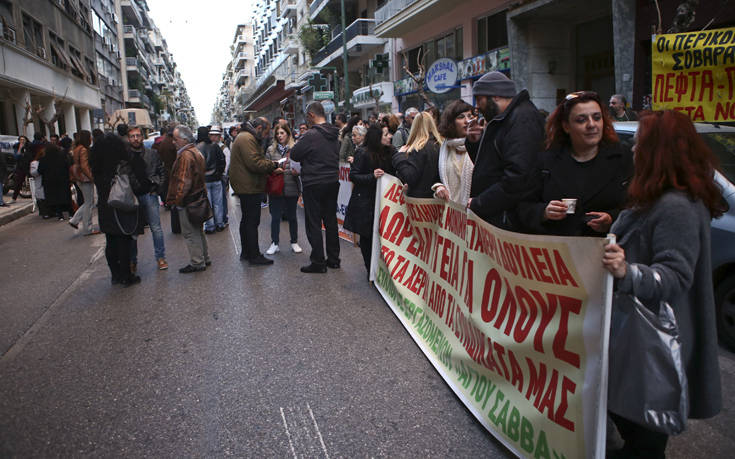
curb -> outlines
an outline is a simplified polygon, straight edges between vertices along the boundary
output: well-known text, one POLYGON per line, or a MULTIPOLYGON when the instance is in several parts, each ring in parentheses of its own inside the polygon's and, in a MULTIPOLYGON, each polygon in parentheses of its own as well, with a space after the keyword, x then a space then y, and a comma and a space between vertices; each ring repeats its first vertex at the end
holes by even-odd
POLYGON ((16 207, 9 212, 2 215, 0 215, 0 226, 7 224, 20 218, 31 213, 33 208, 33 203, 29 202, 21 206, 16 207))

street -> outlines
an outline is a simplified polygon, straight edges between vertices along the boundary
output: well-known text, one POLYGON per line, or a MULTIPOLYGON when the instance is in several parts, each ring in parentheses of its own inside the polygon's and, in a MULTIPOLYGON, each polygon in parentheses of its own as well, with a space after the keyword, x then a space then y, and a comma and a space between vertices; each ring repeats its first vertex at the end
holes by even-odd
MULTIPOLYGON (((282 224, 281 249, 271 267, 251 267, 239 261, 238 210, 231 200, 229 230, 208 236, 213 265, 205 272, 187 276, 176 272, 189 261, 182 236, 170 234, 167 213, 162 211, 169 271, 157 271, 149 231, 138 240, 141 284, 128 288, 111 285, 104 255, 104 236, 78 237, 67 224, 30 215, 0 228, 0 250, 3 268, 0 283, 0 457, 376 457, 511 457, 507 450, 479 424, 439 376, 376 291, 367 283, 359 249, 342 240, 342 269, 311 276, 298 272, 308 259, 308 244, 303 231, 303 211, 299 211, 301 244, 306 252, 293 255, 285 241, 287 223, 282 224)), ((729 457, 733 449, 735 355, 722 349, 720 355, 724 392, 724 411, 712 420, 691 423, 688 432, 670 441, 669 457, 729 457)), ((270 216, 264 208, 260 225, 261 250, 268 245, 270 216)))

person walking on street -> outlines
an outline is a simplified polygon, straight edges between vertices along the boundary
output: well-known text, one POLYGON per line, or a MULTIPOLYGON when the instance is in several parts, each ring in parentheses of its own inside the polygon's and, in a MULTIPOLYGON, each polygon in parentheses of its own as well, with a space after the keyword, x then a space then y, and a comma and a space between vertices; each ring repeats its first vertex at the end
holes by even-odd
MULTIPOLYGON (((160 221, 160 208, 159 195, 163 193, 162 189, 166 181, 165 169, 156 151, 145 147, 143 143, 143 136, 141 128, 137 126, 129 127, 128 136, 130 153, 133 158, 141 158, 144 162, 147 177, 150 183, 150 187, 137 196, 141 207, 142 207, 152 234, 155 256, 159 270, 168 269, 165 253, 164 237, 160 221)), ((131 263, 137 266, 137 243, 134 243, 135 250, 131 255, 131 263)))
POLYGON ((190 257, 190 263, 178 271, 182 273, 190 273, 204 271, 211 263, 208 251, 207 240, 201 224, 194 224, 190 221, 185 207, 206 193, 205 178, 205 160, 194 144, 195 138, 190 128, 184 125, 178 125, 173 132, 173 141, 178 149, 177 156, 172 169, 167 196, 167 201, 169 205, 177 207, 182 231, 190 257))
POLYGON ((265 196, 265 188, 267 175, 274 171, 283 173, 283 169, 278 168, 276 163, 267 159, 262 148, 262 133, 268 129, 269 123, 265 120, 259 118, 254 124, 247 122, 243 123, 242 128, 236 139, 232 143, 230 174, 231 185, 240 200, 242 218, 240 223, 241 259, 246 260, 253 266, 273 264, 273 260, 264 257, 260 251, 258 241, 258 227, 260 222, 261 204, 265 196))
POLYGON ((476 100, 476 107, 488 122, 483 131, 479 123, 473 122, 469 128, 466 147, 474 163, 469 204, 470 209, 484 220, 500 228, 511 230, 518 226, 515 208, 524 196, 528 177, 535 165, 539 152, 543 150, 544 130, 544 119, 531 101, 527 89, 517 92, 515 83, 501 72, 493 71, 482 76, 473 86, 473 94, 476 100))
POLYGON ((206 221, 204 226, 206 234, 212 234, 216 231, 220 231, 224 230, 223 214, 222 209, 222 176, 224 172, 226 164, 225 156, 218 144, 212 141, 211 137, 215 135, 219 135, 220 131, 214 131, 206 127, 200 127, 198 131, 198 142, 197 147, 204 157, 205 161, 205 179, 208 197, 213 210, 213 217, 206 221))
POLYGON ((82 192, 84 201, 68 222, 74 229, 78 229, 78 225, 81 220, 82 226, 82 234, 86 235, 99 234, 99 231, 94 230, 92 224, 92 215, 94 203, 94 187, 93 178, 89 162, 89 150, 91 146, 91 132, 87 130, 83 130, 79 132, 79 141, 74 148, 72 153, 73 163, 71 169, 71 177, 82 192))
POLYGON ((310 257, 311 264, 300 269, 305 273, 326 273, 327 267, 335 269, 340 267, 340 249, 336 213, 339 188, 339 152, 338 129, 326 121, 326 115, 322 104, 317 100, 308 105, 306 112, 309 129, 294 146, 291 152, 291 159, 301 163, 301 174, 303 186, 303 197, 306 225, 306 234, 312 249, 310 257), (326 258, 322 236, 322 222, 325 228, 326 258))

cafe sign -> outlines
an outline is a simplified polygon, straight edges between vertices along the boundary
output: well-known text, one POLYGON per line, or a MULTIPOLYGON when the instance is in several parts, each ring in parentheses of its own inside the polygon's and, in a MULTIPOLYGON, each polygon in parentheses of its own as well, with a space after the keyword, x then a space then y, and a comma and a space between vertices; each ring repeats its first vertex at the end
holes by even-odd
POLYGON ((433 62, 427 71, 425 79, 426 85, 431 92, 438 94, 446 93, 455 87, 459 76, 458 67, 454 60, 447 58, 441 58, 433 62))

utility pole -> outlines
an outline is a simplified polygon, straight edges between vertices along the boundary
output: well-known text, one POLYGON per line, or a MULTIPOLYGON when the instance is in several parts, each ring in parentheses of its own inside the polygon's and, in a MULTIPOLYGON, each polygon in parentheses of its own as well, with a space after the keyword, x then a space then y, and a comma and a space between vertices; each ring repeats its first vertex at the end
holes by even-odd
POLYGON ((344 95, 344 110, 349 113, 351 109, 350 102, 351 94, 349 88, 348 65, 348 60, 347 49, 346 24, 345 1, 341 0, 341 16, 342 34, 343 56, 343 60, 344 82, 345 86, 344 95))

